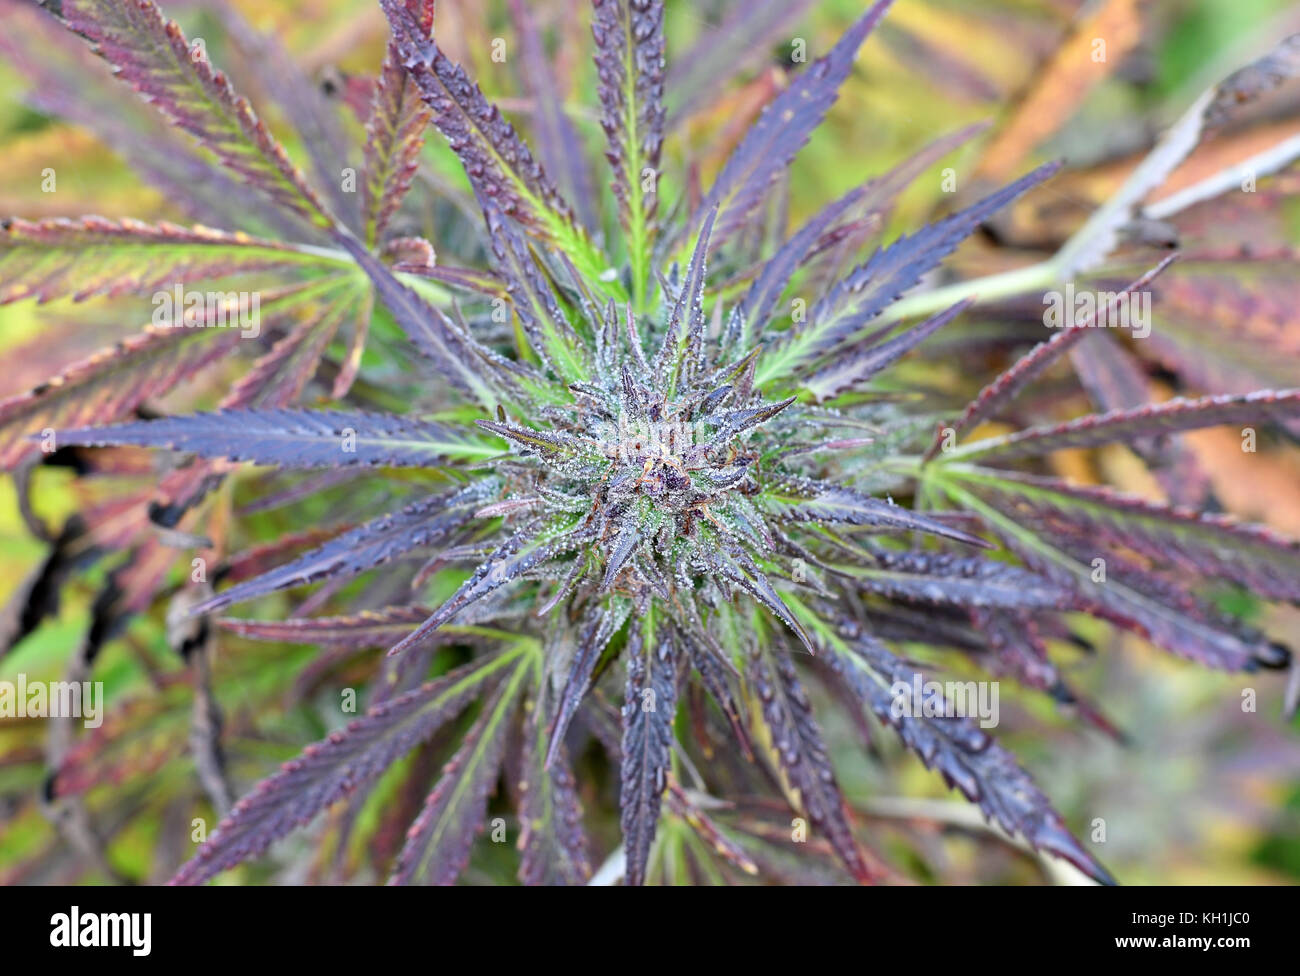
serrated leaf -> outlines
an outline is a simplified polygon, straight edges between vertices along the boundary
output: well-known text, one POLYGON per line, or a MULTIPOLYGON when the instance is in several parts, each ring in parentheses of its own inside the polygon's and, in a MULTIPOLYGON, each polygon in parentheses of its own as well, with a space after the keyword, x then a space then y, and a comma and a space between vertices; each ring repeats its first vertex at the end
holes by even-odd
POLYGON ((577 644, 572 659, 568 662, 565 680, 548 727, 549 745, 546 762, 549 767, 559 754, 569 725, 590 688, 597 665, 613 637, 622 626, 629 612, 630 606, 626 600, 615 599, 608 608, 594 603, 587 608, 577 625, 577 644))
POLYGON ((981 516, 983 521, 1033 568, 1074 586, 1093 612, 1139 632, 1159 646, 1207 666, 1227 670, 1253 670, 1261 664, 1275 668, 1289 660, 1284 649, 1191 612, 1185 588, 1175 604, 1146 577, 1108 569, 1104 583, 1093 580, 1095 558, 1119 562, 1122 550, 1160 544, 1176 546, 1167 558, 1188 566, 1215 565, 1231 578, 1259 580, 1279 592, 1295 591, 1295 578, 1275 577, 1273 567, 1279 560, 1288 564, 1298 557, 1296 549, 1259 534, 1245 556, 1235 553, 1239 532, 1245 541, 1261 530, 1231 532, 1201 517, 1182 517, 1175 511, 1151 511, 1147 504, 1133 500, 1123 505, 1088 503, 1086 497, 1072 500, 1055 485, 1051 490, 1005 479, 1001 473, 956 467, 944 470, 937 482, 950 497, 981 516), (1049 522, 1033 517, 1035 507, 1044 505, 1049 522), (1265 556, 1256 567, 1251 559, 1260 555, 1265 556))
MULTIPOLYGON (((424 142, 424 131, 432 115, 402 68, 400 52, 395 43, 390 43, 373 90, 369 117, 367 121, 364 169, 363 223, 366 243, 372 247, 382 239, 388 224, 408 191, 419 164, 419 154, 424 142)), ((424 37, 432 35, 435 1, 431 0, 407 0, 407 5, 424 37)))
POLYGON ((186 228, 164 222, 152 224, 126 219, 117 221, 91 216, 74 220, 62 218, 33 222, 13 218, 0 221, 0 304, 31 298, 41 303, 68 296, 78 302, 89 298, 151 292, 162 287, 170 294, 171 286, 258 272, 337 273, 350 265, 347 261, 277 242, 199 226, 186 228))
MULTIPOLYGON (((353 279, 339 289, 321 296, 329 301, 315 314, 306 318, 283 337, 244 374, 218 405, 223 410, 285 407, 296 401, 315 374, 328 346, 344 321, 359 314, 359 310, 370 305, 370 292, 363 280, 353 279)), ((365 330, 359 325, 357 334, 364 343, 365 330)), ((358 358, 361 350, 353 347, 358 358)))
POLYGON ((741 307, 745 323, 745 334, 740 347, 748 349, 750 337, 760 337, 776 304, 798 268, 808 260, 822 239, 840 219, 850 212, 863 211, 871 215, 881 214, 889 208, 899 193, 919 175, 945 155, 965 142, 982 129, 983 125, 974 125, 937 139, 886 174, 856 187, 814 215, 767 260, 743 299, 741 307))
POLYGON ((238 584, 220 593, 197 608, 195 613, 207 613, 288 587, 301 585, 325 578, 348 577, 372 568, 416 548, 443 540, 469 521, 491 486, 491 482, 478 482, 460 489, 428 496, 394 513, 386 514, 355 528, 287 563, 238 584))
POLYGON ((566 383, 585 382, 592 374, 586 350, 559 305, 552 289, 524 239, 493 204, 485 201, 483 205, 492 249, 523 329, 534 352, 566 383))
POLYGON ((524 719, 524 749, 521 778, 518 784, 520 795, 519 813, 521 826, 517 845, 521 852, 519 878, 525 885, 580 885, 588 882, 592 872, 587 839, 582 819, 582 807, 573 773, 564 749, 560 747, 549 768, 545 765, 549 742, 544 711, 533 701, 524 719))
POLYGON ((903 506, 885 502, 846 486, 828 484, 807 479, 786 479, 761 495, 761 502, 778 520, 799 523, 804 522, 851 525, 892 530, 915 530, 986 548, 987 542, 903 506))
POLYGON ((1087 416, 1057 425, 1029 428, 1015 433, 968 444, 950 453, 949 458, 967 461, 973 458, 1006 460, 1012 458, 1045 454, 1057 450, 1092 447, 1115 442, 1130 442, 1139 438, 1228 424, 1235 426, 1300 420, 1300 390, 1282 391, 1262 390, 1248 395, 1209 397, 1193 400, 1178 398, 1156 404, 1087 416))
POLYGON ((1034 608, 1065 609, 1071 605, 1073 597, 1069 590, 1040 575, 1009 563, 946 553, 878 549, 864 555, 861 565, 827 564, 856 580, 863 589, 902 600, 973 607, 1034 608))
POLYGON ((450 60, 432 39, 422 35, 416 20, 401 0, 381 0, 406 70, 433 114, 433 120, 461 161, 477 195, 552 244, 558 245, 591 280, 600 282, 612 297, 621 300, 626 297, 618 283, 602 279, 609 264, 574 220, 571 209, 511 125, 458 64, 450 60))
POLYGON ((856 334, 944 259, 986 219, 1025 192, 1050 177, 1061 167, 1059 163, 1048 163, 963 210, 927 226, 910 236, 901 237, 882 249, 839 281, 812 307, 807 324, 769 339, 758 367, 757 384, 762 385, 780 377, 788 385, 820 359, 843 351, 856 334))
POLYGON ((857 880, 865 883, 873 880, 873 874, 852 831, 845 801, 836 782, 825 744, 812 712, 811 704, 788 655, 775 646, 756 650, 750 655, 748 676, 761 716, 764 737, 793 802, 826 837, 836 853, 857 880))
POLYGON ((519 707, 528 672, 536 666, 531 657, 522 656, 513 665, 513 671, 501 681, 497 691, 485 703, 477 720, 464 736, 459 749, 443 769, 442 776, 428 798, 420 816, 411 827, 389 883, 395 885, 420 884, 451 885, 468 863, 471 845, 486 816, 487 800, 496 784, 515 710, 519 707))
POLYGON ((1108 873, 1070 834, 1059 814, 1015 760, 969 718, 909 714, 895 707, 895 689, 900 684, 910 696, 916 673, 876 642, 864 636, 853 641, 851 651, 828 648, 821 659, 882 723, 893 726, 906 746, 920 757, 925 766, 938 770, 950 787, 955 787, 1010 834, 1022 837, 1034 848, 1063 858, 1105 885, 1115 883, 1108 873))
POLYGON ((803 386, 814 401, 821 402, 854 390, 888 367, 947 324, 973 304, 973 299, 967 299, 885 341, 862 345, 846 355, 838 357, 804 381, 803 386))
POLYGON ((728 158, 698 212, 701 216, 717 208, 718 214, 714 233, 715 246, 724 242, 752 217, 772 184, 791 162, 837 98, 839 88, 852 70, 859 48, 893 0, 879 0, 848 29, 830 52, 798 75, 787 89, 774 99, 728 158))
POLYGON ((627 234, 627 246, 638 307, 643 300, 648 281, 650 255, 656 228, 660 158, 664 126, 663 90, 664 78, 663 0, 594 0, 592 31, 596 48, 594 59, 599 79, 599 98, 602 109, 601 123, 606 135, 606 154, 614 173, 613 185, 621 223, 627 234))
POLYGON ((389 646, 410 631, 412 625, 417 624, 427 617, 428 611, 418 606, 393 606, 378 610, 334 617, 292 618, 281 620, 255 620, 236 618, 218 618, 217 625, 241 638, 282 643, 318 644, 356 649, 389 646))
POLYGON ((677 650, 670 629, 657 625, 651 614, 634 625, 624 655, 627 670, 622 718, 623 728, 620 777, 620 817, 626 858, 625 883, 632 886, 644 884, 648 859, 658 823, 662 799, 670 769, 673 740, 672 726, 676 714, 677 650))
POLYGON ((1287 539, 1265 528, 1240 523, 1233 519, 1155 503, 1101 487, 1072 485, 1058 480, 1014 473, 962 468, 954 477, 1006 512, 1060 521, 1072 533, 1091 539, 1100 554, 1109 549, 1130 549, 1174 567, 1177 571, 1213 580, 1230 580, 1268 599, 1300 600, 1300 542, 1287 539))
MULTIPOLYGON (((1130 295, 1141 290, 1170 265, 1175 257, 1170 256, 1119 292, 1113 294, 1106 307, 1075 326, 1063 330, 1032 348, 981 390, 950 428, 956 434, 972 427, 982 420, 995 416, 997 411, 1016 398, 1027 385, 1040 376, 1063 354, 1091 333, 1097 322, 1113 322, 1120 302, 1130 295)), ((944 440, 944 433, 941 429, 926 455, 927 460, 937 455, 944 440)))
POLYGON ((377 706, 288 763, 280 771, 259 783, 219 825, 216 832, 172 879, 171 884, 191 885, 200 883, 229 868, 264 852, 273 842, 309 822, 325 808, 377 779, 390 764, 433 734, 498 681, 513 689, 528 666, 524 650, 514 649, 472 663, 377 706))
POLYGON ((128 445, 163 448, 209 457, 271 465, 283 468, 333 468, 355 466, 434 467, 452 458, 479 459, 499 455, 497 448, 472 441, 439 423, 391 414, 283 409, 226 410, 96 428, 86 428, 57 432, 55 441, 64 446, 128 445))
POLYGON ((184 329, 148 327, 146 331, 69 367, 66 371, 30 391, 0 401, 0 467, 8 469, 37 448, 26 437, 34 431, 118 418, 149 398, 166 393, 177 384, 234 351, 241 333, 227 329, 184 329))
POLYGON ((417 644, 467 607, 546 562, 576 547, 579 541, 570 535, 568 527, 534 527, 517 534, 495 549, 450 598, 404 640, 390 649, 389 654, 398 654, 417 644))
POLYGON ((236 95, 225 75, 211 67, 204 47, 190 44, 176 23, 165 19, 151 0, 61 0, 60 14, 70 29, 87 39, 97 53, 112 65, 115 73, 168 116, 173 124, 191 134, 239 176, 268 195, 275 203, 326 230, 335 224, 323 204, 243 97, 236 95))

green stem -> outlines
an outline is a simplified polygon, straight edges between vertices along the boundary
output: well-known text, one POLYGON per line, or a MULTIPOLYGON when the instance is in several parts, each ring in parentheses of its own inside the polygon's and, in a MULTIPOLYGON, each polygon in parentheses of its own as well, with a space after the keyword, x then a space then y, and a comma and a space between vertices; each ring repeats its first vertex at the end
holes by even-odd
POLYGON ((879 319, 873 320, 872 327, 908 318, 932 315, 968 298, 973 298, 980 304, 1045 290, 1059 279, 1058 263, 1053 259, 1013 270, 970 280, 958 282, 926 292, 902 298, 884 311, 879 319))

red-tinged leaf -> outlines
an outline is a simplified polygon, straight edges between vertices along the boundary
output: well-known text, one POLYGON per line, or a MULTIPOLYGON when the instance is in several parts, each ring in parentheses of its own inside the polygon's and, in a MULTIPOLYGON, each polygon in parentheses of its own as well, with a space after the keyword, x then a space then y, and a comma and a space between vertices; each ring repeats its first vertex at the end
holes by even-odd
POLYGON ((334 380, 330 395, 334 400, 341 400, 347 396, 359 372, 368 337, 374 306, 373 293, 370 289, 366 289, 358 302, 349 308, 352 318, 352 336, 347 353, 334 380))
POLYGON ((1023 838, 1035 849, 1065 859, 1099 882, 1113 885, 1111 875, 1071 836, 1062 819, 1025 771, 1019 767, 1012 756, 969 718, 907 714, 906 710, 895 708, 897 688, 910 697, 917 673, 865 634, 853 642, 851 651, 827 648, 821 659, 880 721, 894 728, 907 747, 929 768, 937 769, 950 787, 955 787, 1007 832, 1023 838))
POLYGON ((687 822, 710 848, 729 864, 749 875, 758 875, 759 868, 741 846, 731 839, 715 821, 709 817, 682 787, 670 779, 668 791, 665 795, 665 803, 673 814, 687 822))
POLYGON ((158 125, 157 113, 145 101, 121 97, 121 90, 112 82, 111 69, 76 36, 34 4, 21 0, 3 0, 5 31, 0 33, 0 51, 27 83, 26 101, 40 113, 83 127, 130 165, 133 171, 161 192, 169 203, 191 220, 263 234, 273 232, 291 239, 312 231, 300 219, 276 208, 265 207, 265 196, 227 170, 180 128, 158 125))
POLYGON ((828 231, 850 212, 864 211, 869 215, 879 215, 888 210, 899 193, 929 167, 983 129, 984 125, 973 125, 934 141, 885 175, 862 184, 822 209, 785 242, 765 264, 746 294, 741 306, 745 321, 745 336, 740 347, 749 348, 749 337, 760 337, 776 304, 795 273, 812 255, 828 231))
POLYGON ((236 95, 224 74, 213 69, 202 46, 193 46, 174 22, 165 19, 151 0, 61 0, 60 14, 70 29, 87 39, 97 53, 112 65, 115 73, 161 110, 178 127, 191 134, 239 176, 268 195, 278 205, 320 227, 329 229, 335 221, 244 98, 236 95))
POLYGON ((423 812, 411 827, 389 882, 394 885, 420 884, 451 885, 468 863, 472 842, 481 829, 486 813, 488 798, 496 786, 515 709, 519 707, 528 672, 534 669, 533 660, 522 655, 492 697, 485 701, 479 717, 461 741, 460 748, 443 769, 442 776, 426 801, 423 812))
MULTIPOLYGON (((1179 376, 1186 385, 1213 394, 1245 394, 1261 389, 1294 387, 1300 374, 1294 365, 1300 354, 1300 328, 1296 328, 1295 255, 1287 251, 1275 265, 1273 255, 1255 256, 1232 261, 1198 263, 1161 279, 1152 304, 1153 318, 1151 332, 1139 346, 1144 353, 1179 376)), ((1287 424, 1292 434, 1300 434, 1300 423, 1287 424)))
POLYGON ((1266 599, 1300 600, 1300 542, 1287 539, 1263 527, 1238 523, 1231 518, 1158 504, 1101 487, 1072 485, 1058 480, 1018 474, 970 469, 959 474, 960 480, 1003 511, 1060 524, 1071 533, 1092 541, 1100 554, 1109 549, 1136 551, 1179 572, 1214 580, 1230 580, 1266 599))
POLYGON ((797 76, 789 87, 770 103, 727 160, 698 212, 704 214, 717 208, 719 212, 715 230, 715 246, 725 241, 751 218, 758 209, 771 186, 786 169, 837 98, 839 88, 852 70, 859 48, 893 0, 879 0, 849 28, 831 51, 797 76))
POLYGON ((410 631, 411 626, 420 622, 428 616, 428 611, 418 606, 394 606, 378 610, 336 617, 292 618, 281 620, 256 620, 233 618, 218 618, 217 623, 221 628, 246 639, 283 643, 316 644, 355 649, 378 647, 386 648, 410 631))
POLYGON ((0 466, 11 466, 33 447, 22 438, 36 431, 116 420, 151 398, 163 395, 179 383, 233 351, 239 338, 253 338, 254 330, 288 328, 300 315, 314 307, 314 300, 338 286, 332 279, 327 279, 268 292, 253 311, 205 305, 199 316, 174 319, 164 326, 148 326, 142 334, 123 340, 110 350, 99 352, 31 391, 0 402, 0 466))
MULTIPOLYGON (((223 410, 285 407, 296 401, 314 375, 328 346, 344 321, 357 315, 359 307, 369 302, 369 290, 350 283, 324 297, 329 301, 275 343, 234 386, 218 405, 223 410)), ((358 334, 364 342, 364 331, 358 327, 358 334)))
POLYGON ((1119 502, 1110 494, 1090 499, 1078 487, 1062 491, 1060 485, 958 465, 946 470, 938 482, 949 496, 981 516, 983 522, 1031 567, 1075 588, 1089 611, 1139 633, 1166 650, 1209 667, 1232 671, 1285 666, 1290 657, 1287 649, 1244 631, 1239 625, 1210 617, 1184 586, 1173 586, 1148 572, 1126 568, 1124 553, 1138 551, 1155 563, 1181 567, 1184 573, 1210 572, 1271 593, 1295 592, 1295 573, 1285 568, 1279 577, 1276 567, 1293 565, 1300 549, 1258 529, 1234 530, 1209 518, 1131 499, 1119 502), (1108 567, 1103 582, 1094 577, 1099 557, 1108 567))
MULTIPOLYGON (((1140 291, 1172 263, 1174 256, 1170 256, 1122 290, 1113 294, 1106 307, 1075 326, 1064 329, 1050 339, 1038 344, 982 389, 951 428, 957 434, 990 417, 1012 400, 1031 382, 1042 374, 1063 354, 1087 335, 1098 322, 1110 322, 1115 320, 1115 311, 1127 296, 1140 291)), ((944 432, 941 430, 925 456, 928 460, 938 454, 944 441, 944 432)))
POLYGON ((601 121, 606 137, 606 155, 614 172, 613 188, 618 204, 621 223, 627 233, 627 245, 635 287, 644 288, 656 225, 660 156, 664 126, 663 90, 664 78, 663 0, 594 0, 592 31, 596 48, 594 59, 599 79, 599 97, 602 110, 601 121))
POLYGON ((215 4, 211 13, 219 18, 240 61, 240 68, 266 97, 273 114, 279 113, 292 128, 310 162, 316 185, 325 190, 335 215, 355 229, 359 226, 359 211, 356 194, 343 186, 340 177, 345 168, 356 165, 355 147, 342 123, 341 100, 336 101, 327 94, 321 81, 310 76, 309 69, 287 50, 275 32, 260 30, 249 23, 231 3, 215 4))
POLYGON ((813 715, 811 704, 788 655, 781 648, 772 646, 756 650, 750 656, 748 678, 761 713, 760 730, 792 802, 824 834, 838 856, 858 881, 869 884, 873 879, 873 873, 852 831, 846 804, 837 784, 824 741, 813 715))
MULTIPOLYGON (((426 127, 432 115, 402 67, 400 51, 395 43, 390 43, 372 93, 364 160, 363 217, 366 243, 373 247, 383 238, 387 225, 405 197, 417 169, 426 127)), ((432 37, 435 0, 407 0, 407 4, 423 37, 432 37)))
POLYGON ((524 718, 522 773, 518 786, 520 794, 519 812, 521 828, 517 845, 522 854, 518 877, 525 885, 582 885, 591 878, 592 867, 576 782, 565 751, 562 746, 548 769, 545 758, 549 748, 544 710, 531 700, 524 718))
POLYGON ((444 425, 395 414, 279 409, 225 410, 103 427, 59 431, 55 436, 59 446, 81 445, 86 446, 123 445, 164 448, 207 457, 266 464, 284 468, 332 468, 356 466, 437 466, 452 458, 481 459, 499 454, 497 448, 469 440, 444 425))
POLYGON ((815 401, 824 401, 854 390, 891 365, 972 305, 974 299, 966 299, 890 339, 846 352, 808 378, 803 384, 815 401))
POLYGON ((29 434, 48 429, 117 419, 152 397, 159 396, 235 350, 241 332, 233 329, 196 329, 148 327, 146 331, 69 367, 60 375, 26 393, 0 401, 0 468, 9 469, 38 448, 26 439, 29 434))
POLYGON ((770 339, 759 364, 757 381, 760 385, 779 378, 792 387, 792 379, 823 358, 841 353, 858 332, 931 271, 985 220, 1024 193, 1048 178, 1060 168, 1059 163, 1048 163, 958 213, 924 227, 911 236, 900 237, 848 273, 813 306, 807 323, 770 339))
POLYGON ((478 660, 416 689, 382 703, 306 750, 275 774, 261 782, 239 802, 195 855, 170 881, 177 885, 196 885, 225 870, 264 852, 272 843, 308 822, 333 803, 373 783, 390 765, 433 734, 498 681, 513 689, 528 664, 521 649, 478 660))
POLYGON ((244 581, 220 593, 196 609, 196 613, 211 612, 288 587, 297 586, 323 579, 352 576, 387 562, 413 549, 442 541, 471 520, 474 511, 488 494, 490 482, 476 482, 464 488, 426 497, 394 513, 387 514, 349 531, 276 569, 244 581))
POLYGON ((401 0, 380 0, 393 31, 393 41, 401 55, 403 64, 433 115, 433 121, 457 153, 476 192, 534 232, 550 238, 562 227, 577 235, 570 208, 511 125, 458 64, 448 58, 432 38, 422 32, 415 17, 401 0))
POLYGON ((673 738, 672 728, 676 713, 677 651, 670 629, 658 625, 651 614, 633 625, 624 655, 627 669, 622 719, 623 731, 621 751, 620 790, 621 825, 626 856, 625 883, 632 886, 644 884, 648 859, 658 823, 662 799, 671 765, 673 738))
POLYGON ((163 286, 170 292, 171 286, 258 272, 307 273, 335 273, 348 266, 347 262, 285 244, 203 227, 185 228, 167 223, 149 224, 132 220, 114 221, 92 216, 73 220, 58 218, 33 223, 19 219, 0 220, 0 304, 32 297, 41 303, 68 296, 77 302, 93 297, 151 292, 163 286))
POLYGON ((1300 420, 1300 390, 1280 391, 1265 390, 1245 395, 1210 397, 1193 400, 1178 398, 1156 404, 1088 416, 1057 425, 1031 428, 1008 435, 972 443, 952 452, 952 457, 1007 460, 1011 458, 1045 454, 1056 450, 1089 447, 1153 436, 1226 424, 1235 426, 1300 420))

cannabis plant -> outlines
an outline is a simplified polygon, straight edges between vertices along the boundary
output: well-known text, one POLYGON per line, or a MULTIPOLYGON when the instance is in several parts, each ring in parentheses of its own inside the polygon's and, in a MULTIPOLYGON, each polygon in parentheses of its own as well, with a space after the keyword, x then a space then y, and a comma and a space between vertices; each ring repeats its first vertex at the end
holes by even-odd
MULTIPOLYGON (((1043 460, 1057 450, 1139 443, 1201 426, 1293 424, 1300 416, 1300 391, 1264 391, 1161 402, 1019 427, 1018 396, 1156 280, 1168 260, 1107 295, 1090 315, 1034 344, 962 409, 894 367, 968 308, 981 283, 953 292, 916 290, 974 230, 1058 169, 1051 163, 926 226, 887 242, 873 238, 901 190, 975 133, 960 131, 831 202, 788 236, 780 217, 787 170, 852 74, 859 49, 890 5, 879 1, 771 101, 706 186, 666 154, 664 5, 654 0, 594 0, 590 13, 605 175, 596 179, 560 95, 549 89, 544 47, 523 2, 512 5, 534 109, 537 155, 435 38, 433 0, 380 0, 392 34, 378 80, 345 79, 346 99, 366 125, 358 180, 339 113, 274 56, 261 67, 304 96, 284 104, 314 162, 311 183, 220 71, 148 0, 69 0, 44 5, 167 120, 158 178, 196 187, 184 206, 225 198, 231 230, 86 219, 4 223, 0 275, 5 299, 169 294, 177 281, 260 280, 260 333, 221 327, 231 303, 168 303, 145 333, 0 406, 5 460, 29 489, 38 463, 71 465, 90 478, 134 477, 134 491, 95 495, 60 534, 27 515, 52 544, 40 595, 93 560, 119 552, 73 672, 89 674, 97 648, 163 597, 172 645, 194 665, 190 751, 208 802, 225 816, 173 879, 197 884, 254 857, 330 809, 315 865, 345 856, 351 832, 378 836, 368 874, 401 883, 453 883, 464 873, 485 823, 519 850, 511 869, 526 883, 585 883, 608 854, 601 879, 896 881, 906 872, 863 833, 838 785, 821 723, 834 707, 867 730, 871 715, 1009 836, 1104 883, 1112 878, 984 723, 921 672, 949 650, 1111 728, 1066 682, 1048 642, 1086 643, 1095 619, 1202 666, 1236 672, 1287 666, 1288 650, 1220 609, 1225 585, 1274 601, 1300 600, 1300 547, 1265 529, 1053 477, 1043 460), (366 684, 369 705, 232 803, 214 682, 214 626, 244 638, 316 648, 290 659, 307 683, 366 684), (478 227, 429 242, 401 217, 432 125, 457 156, 472 197, 444 189, 478 227), (330 489, 347 526, 306 529, 237 553, 223 551, 236 484, 251 539, 263 512, 330 489), (160 413, 159 397, 238 353, 242 336, 265 347, 208 411, 160 413), (229 616, 230 608, 311 583, 319 586, 288 619, 229 616), (621 836, 588 834, 593 812, 616 802, 621 836), (251 474, 238 463, 313 474, 287 482, 251 474), (600 784, 608 766, 617 770, 616 800, 600 784), (150 463, 132 447, 171 452, 150 463), (860 262, 841 259, 875 239, 860 262)), ((50 802, 103 782, 92 760, 133 727, 126 710, 56 756, 50 802)), ((153 709, 178 710, 174 682, 161 682, 153 709)))

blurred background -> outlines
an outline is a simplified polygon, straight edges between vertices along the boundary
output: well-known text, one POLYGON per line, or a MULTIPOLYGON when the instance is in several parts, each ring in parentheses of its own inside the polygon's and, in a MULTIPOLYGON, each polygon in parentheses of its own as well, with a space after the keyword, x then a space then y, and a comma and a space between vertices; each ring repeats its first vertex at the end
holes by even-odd
MULTIPOLYGON (((789 194, 790 225, 871 173, 883 171, 940 134, 986 119, 993 127, 952 159, 964 193, 1018 176, 1039 160, 1065 158, 1068 170, 1000 219, 951 262, 960 275, 988 274, 1052 252, 1122 180, 1162 131, 1208 85, 1300 26, 1300 6, 1280 0, 900 0, 868 44, 829 119, 798 158, 789 194), (1088 57, 1097 39, 1105 41, 1103 60, 1088 57)), ((1003 694, 1000 734, 1084 840, 1104 820, 1105 841, 1093 850, 1127 884, 1288 884, 1300 882, 1300 723, 1281 717, 1286 674, 1216 675, 1098 629, 1095 653, 1077 652, 1067 674, 1126 735, 1123 744, 1100 734, 1040 696, 1003 694), (1258 711, 1241 708, 1245 688, 1258 691, 1258 711)), ((190 703, 159 612, 141 615, 98 656, 94 677, 105 682, 109 715, 97 743, 141 709, 154 717, 123 739, 75 752, 59 783, 103 816, 82 850, 43 812, 39 797, 51 784, 33 723, 0 718, 0 882, 162 880, 176 867, 195 802, 184 787, 196 774, 187 746, 190 703)), ((191 210, 149 175, 171 163, 135 137, 152 123, 150 110, 27 4, 0 0, 6 26, 0 39, 0 217, 106 216, 193 223, 191 210), (43 173, 58 173, 57 192, 42 191, 43 173)), ((783 84, 801 38, 812 60, 861 11, 859 0, 746 4, 668 0, 669 105, 687 137, 672 145, 680 169, 707 183, 746 125, 783 84), (710 32, 737 15, 754 20, 752 44, 709 49, 710 32)), ((1030 883, 1057 880, 1049 870, 984 834, 977 815, 886 736, 870 756, 848 722, 824 711, 842 783, 873 840, 890 852, 919 848, 916 875, 953 881, 1030 883)), ((330 99, 348 101, 354 80, 374 74, 386 44, 386 24, 374 0, 234 0, 162 4, 256 104, 279 55, 262 40, 271 34, 330 99)), ((241 791, 327 729, 312 677, 312 649, 252 643, 221 636, 232 775, 241 791)), ((37 628, 18 620, 50 548, 29 532, 10 477, 0 488, 0 637, 23 634, 0 658, 0 677, 58 678, 89 626, 102 568, 75 582, 37 628)), ((72 362, 139 330, 149 307, 137 298, 0 304, 0 399, 26 391, 72 362)), ((1282 440, 1244 461, 1232 432, 1210 430, 1186 439, 1210 479, 1205 496, 1223 509, 1300 537, 1300 448, 1282 440)), ((513 37, 506 3, 442 0, 437 11, 439 41, 525 131, 533 107, 512 58, 497 64, 481 38, 513 37)), ((1300 244, 1300 202, 1293 173, 1282 173, 1257 200, 1190 210, 1179 230, 1200 239, 1300 244)), ((580 0, 528 3, 553 43, 552 57, 571 94, 571 115, 595 155, 601 139, 592 99, 588 6, 580 0)), ((1246 314, 1293 356, 1259 356, 1258 385, 1300 385, 1300 278, 1293 265, 1272 286, 1267 309, 1204 300, 1204 320, 1246 314)), ((1294 104, 1284 103, 1247 120, 1192 156, 1159 193, 1170 193, 1300 130, 1294 104)), ((1133 456, 1120 451, 1059 461, 1069 475, 1151 493, 1161 490, 1133 456)), ((57 525, 85 503, 71 471, 43 472, 36 500, 42 518, 57 525)), ((897 231, 950 206, 937 176, 915 183, 892 218, 897 231)), ((918 366, 936 388, 988 373, 976 345, 918 366)), ((1226 608, 1300 644, 1300 612, 1263 608, 1245 597, 1226 608)), ((254 516, 263 527, 300 530, 325 517, 338 494, 325 493, 295 509, 293 524, 271 511, 254 516)), ((460 180, 454 159, 434 135, 425 150, 432 183, 460 180)), ((404 216, 441 251, 455 254, 459 241, 438 239, 433 213, 404 216)), ((294 137, 271 109, 266 119, 295 156, 294 137)))

